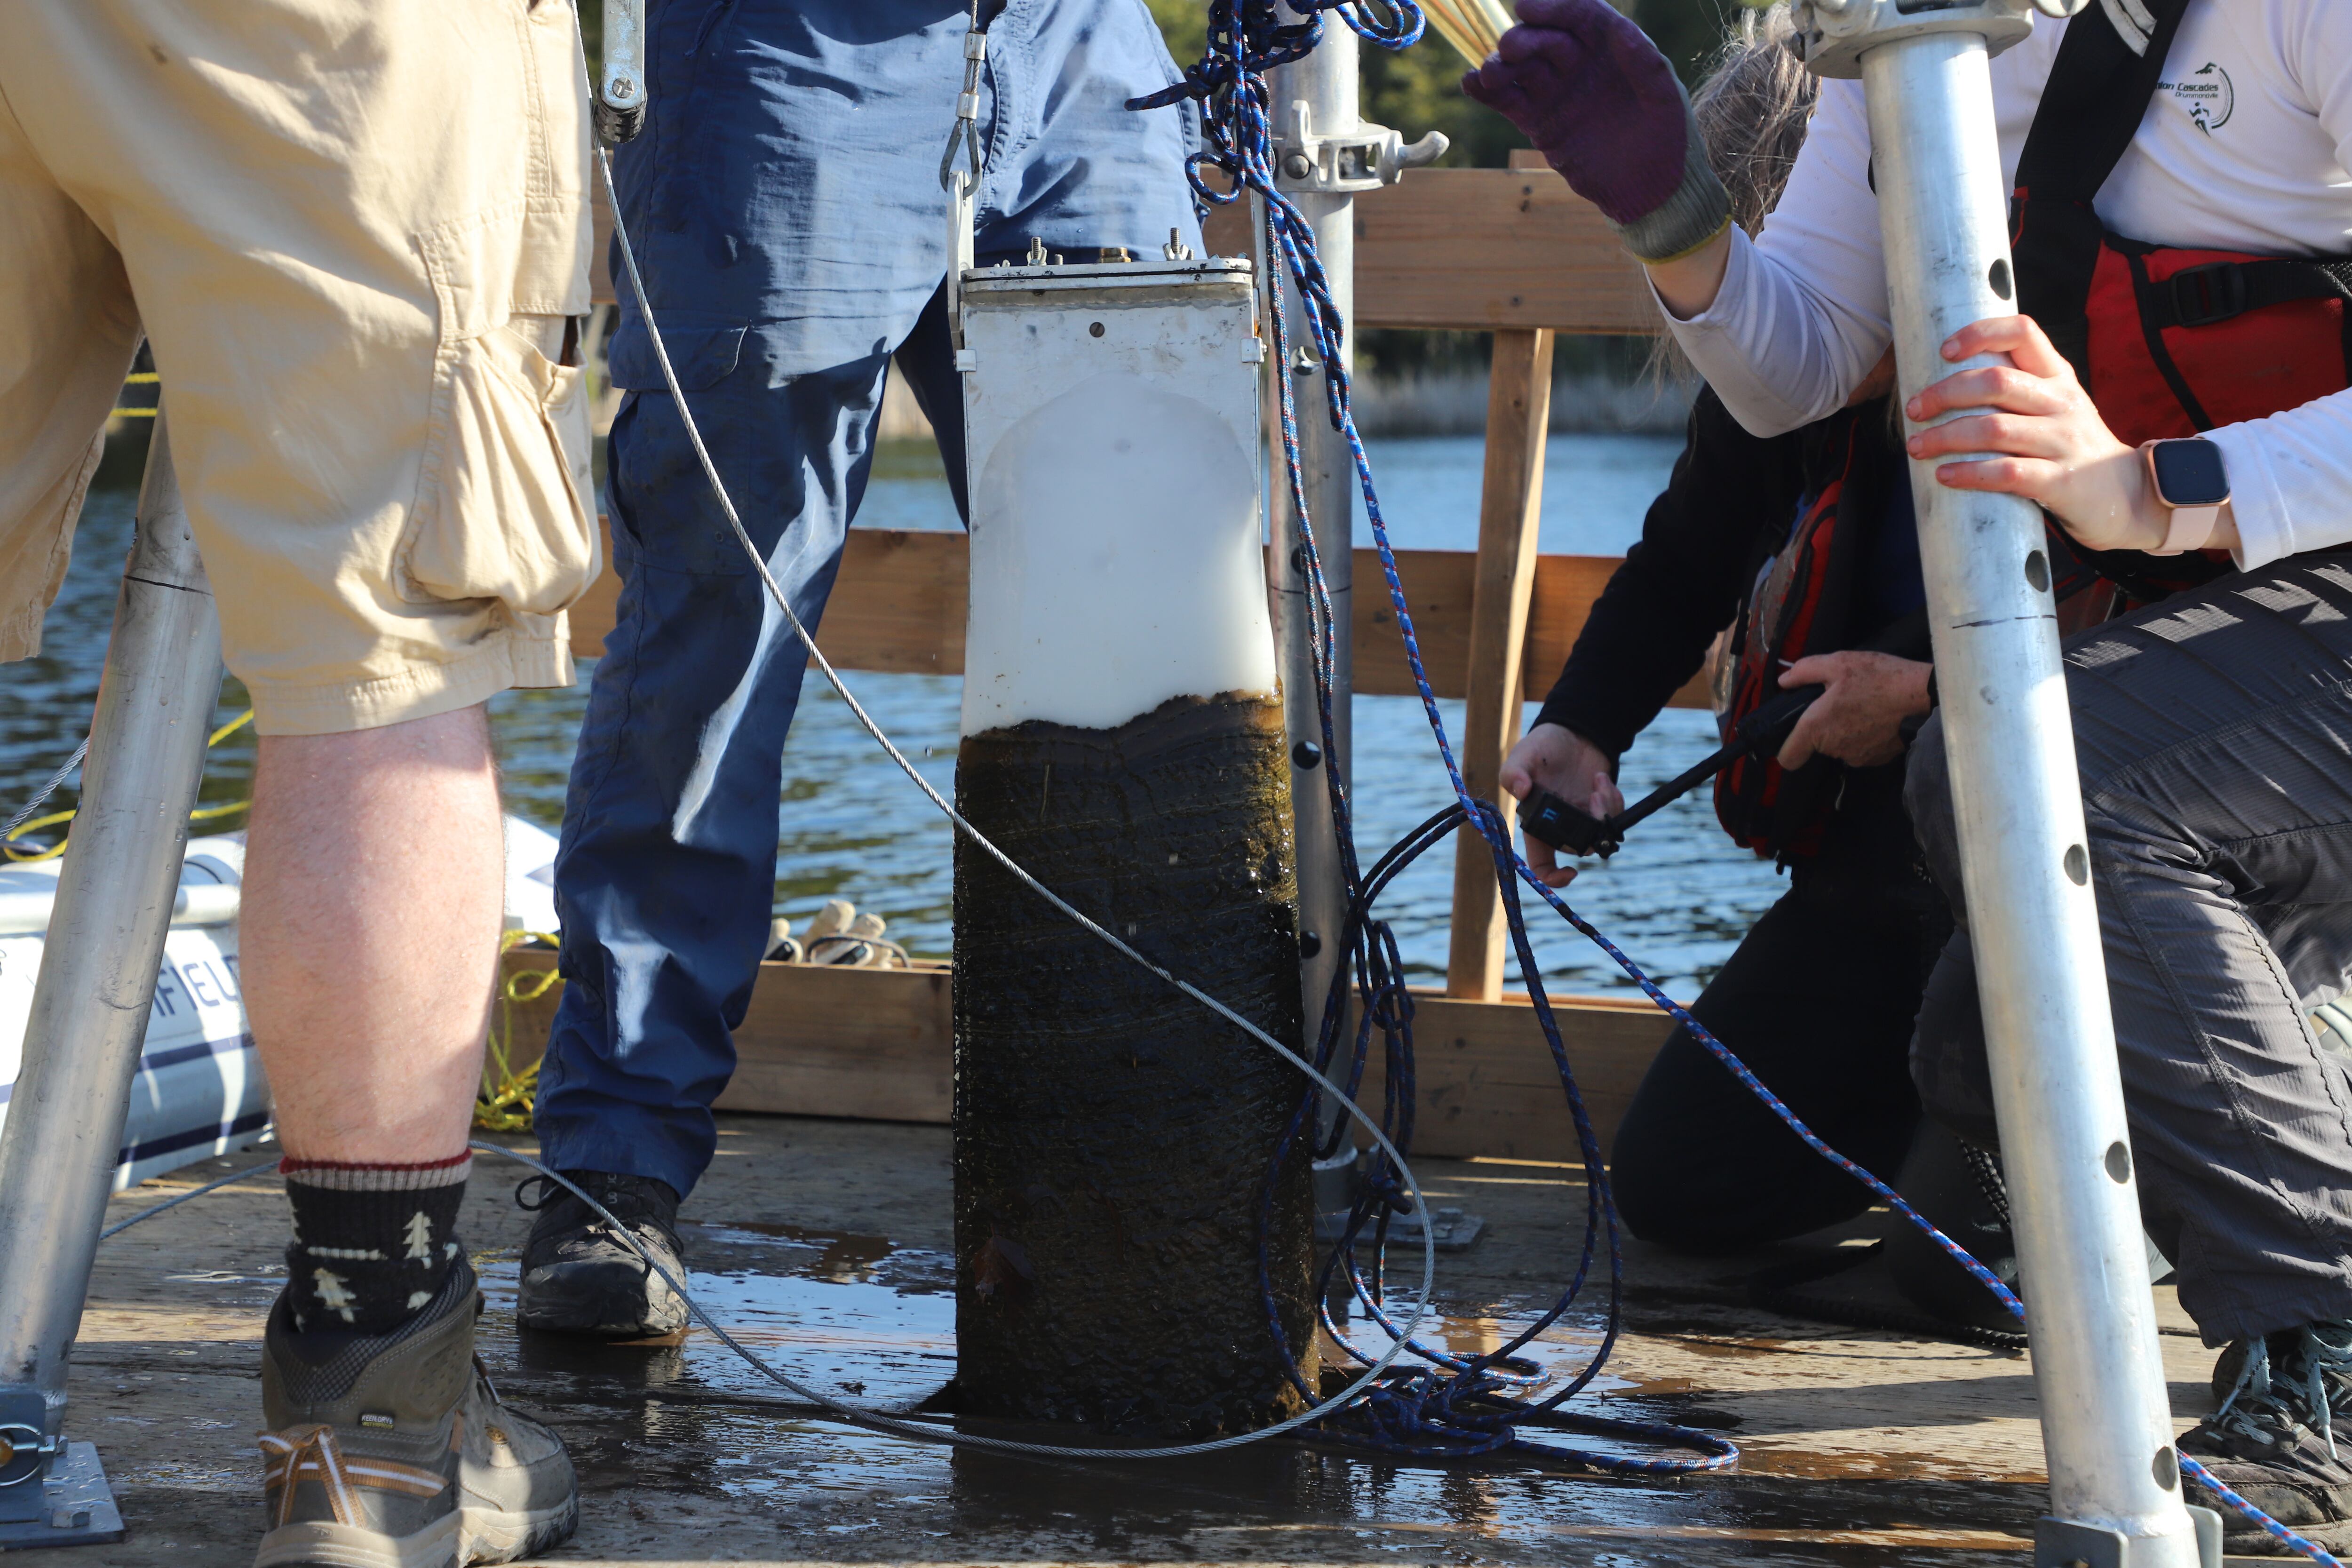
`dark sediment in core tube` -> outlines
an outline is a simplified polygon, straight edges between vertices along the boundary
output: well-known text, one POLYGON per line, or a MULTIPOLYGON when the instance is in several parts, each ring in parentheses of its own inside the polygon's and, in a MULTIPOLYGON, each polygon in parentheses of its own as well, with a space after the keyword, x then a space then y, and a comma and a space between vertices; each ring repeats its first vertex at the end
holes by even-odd
MULTIPOLYGON (((1260 1291, 1257 1226, 1273 1152, 1307 1086, 1302 1075, 1263 1046, 1077 927, 959 837, 955 851, 955 1177, 960 1409, 1185 1436, 1251 1429, 1297 1410, 1260 1291)), ((965 738, 957 766, 958 807, 1038 879, 1133 945, 1296 1049, 1301 1030, 1292 834, 1281 710, 1276 700, 1230 695, 1176 699, 1113 730, 1082 729, 1033 721, 965 738)), ((1312 1200, 1304 1141, 1275 1179, 1265 1255, 1281 1325, 1293 1352, 1312 1357, 1312 1200)))

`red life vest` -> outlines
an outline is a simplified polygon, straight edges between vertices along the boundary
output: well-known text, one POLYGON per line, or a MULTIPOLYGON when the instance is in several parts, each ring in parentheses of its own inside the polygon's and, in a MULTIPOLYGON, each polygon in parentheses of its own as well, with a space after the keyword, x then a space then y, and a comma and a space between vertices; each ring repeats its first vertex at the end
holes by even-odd
MULTIPOLYGON (((1751 712, 1780 694, 1780 677, 1793 662, 1809 655, 1851 648, 1862 641, 1859 621, 1865 582, 1890 484, 1908 482, 1891 437, 1886 404, 1878 400, 1842 411, 1805 430, 1805 468, 1811 485, 1783 545, 1759 565, 1733 626, 1718 693, 1719 726, 1726 740, 1751 712)), ((1761 856, 1788 860, 1816 854, 1839 797, 1844 764, 1819 756, 1791 773, 1767 754, 1738 758, 1716 776, 1715 803, 1718 821, 1734 841, 1761 856)), ((1885 648, 1906 657, 1927 658, 1925 617, 1914 616, 1907 645, 1885 648)))

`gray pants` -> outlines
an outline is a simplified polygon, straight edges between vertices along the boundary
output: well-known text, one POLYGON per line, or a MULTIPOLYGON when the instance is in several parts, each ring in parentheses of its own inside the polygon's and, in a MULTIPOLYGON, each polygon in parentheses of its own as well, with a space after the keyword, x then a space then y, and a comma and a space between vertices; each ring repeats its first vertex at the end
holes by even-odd
MULTIPOLYGON (((2223 580, 2070 640, 2064 656, 2121 1069, 2146 1226, 2178 1268, 2180 1300, 2210 1343, 2352 1315, 2352 1085, 2344 1060, 2322 1049, 2303 1011, 2342 992, 2352 959, 2352 550, 2309 554, 2223 580)), ((1913 754, 1906 798, 1930 866, 1962 921, 1926 990, 1913 1048, 1913 1074, 1929 1114, 1989 1147, 1996 1137, 1940 724, 1930 722, 1913 754)))

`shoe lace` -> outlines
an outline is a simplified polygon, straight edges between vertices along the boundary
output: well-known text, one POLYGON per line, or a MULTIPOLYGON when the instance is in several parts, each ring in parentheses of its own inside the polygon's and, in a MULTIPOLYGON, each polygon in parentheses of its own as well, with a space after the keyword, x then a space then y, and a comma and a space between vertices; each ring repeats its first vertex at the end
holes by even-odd
POLYGON ((2305 1396, 2312 1411, 2313 1424, 2328 1447, 2331 1459, 2336 1453, 2332 1435, 2333 1395, 2327 1381, 2332 1373, 2340 1380, 2352 1379, 2352 1323, 2311 1324, 2303 1330, 2300 1348, 2305 1372, 2305 1396))
MULTIPOLYGON (((640 1221, 660 1221, 661 1209, 654 1195, 635 1178, 591 1170, 562 1173, 575 1184, 596 1200, 624 1226, 634 1228, 640 1221)), ((516 1184, 515 1200, 520 1209, 535 1213, 570 1202, 582 1208, 582 1219, 598 1223, 592 1210, 562 1184, 545 1175, 531 1175, 516 1184)))
POLYGON ((2257 1335, 2249 1341, 2247 1353, 2231 1391, 2210 1421, 2214 1429, 2268 1446, 2277 1441, 2271 1423, 2285 1413, 2276 1393, 2266 1338, 2257 1335))
POLYGON ((2299 1331, 2291 1366, 2273 1363, 2266 1336, 2249 1340, 2247 1356, 2230 1394, 2211 1418, 2215 1428, 2268 1445, 2277 1441, 2274 1426, 2281 1421, 2299 1421, 2322 1440, 2332 1462, 2339 1456, 2333 1434, 2333 1409, 2328 1381, 2330 1373, 2352 1378, 2352 1325, 2312 1325, 2299 1331), (2332 1329, 2345 1339, 2341 1344, 2327 1331, 2332 1329))

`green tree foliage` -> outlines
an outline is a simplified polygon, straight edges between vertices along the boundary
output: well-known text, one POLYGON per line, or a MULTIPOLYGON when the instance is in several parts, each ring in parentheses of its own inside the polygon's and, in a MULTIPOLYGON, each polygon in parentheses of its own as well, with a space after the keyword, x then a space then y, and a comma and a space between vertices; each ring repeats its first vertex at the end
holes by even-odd
MULTIPOLYGON (((1465 63, 1433 28, 1419 45, 1401 52, 1368 47, 1361 51, 1363 109, 1367 120, 1400 130, 1409 140, 1429 130, 1444 131, 1453 144, 1444 163, 1454 166, 1500 167, 1512 149, 1528 146, 1526 139, 1500 117, 1464 96, 1458 85, 1465 63)), ((1633 15, 1689 82, 1720 45, 1739 0, 1612 0, 1633 15)), ((1206 0, 1146 0, 1179 64, 1199 59, 1204 47, 1206 0)))
MULTIPOLYGON (((1444 163, 1462 167, 1501 167, 1512 150, 1529 145, 1514 126, 1463 94, 1458 84, 1465 64, 1433 28, 1419 44, 1404 51, 1362 48, 1362 111, 1369 121, 1395 128, 1410 140, 1432 129, 1444 132, 1452 144, 1444 163)), ((1611 0, 1633 16, 1675 64, 1686 82, 1694 82, 1723 41, 1740 0, 1611 0)), ((1360 373, 1406 374, 1484 367, 1490 344, 1486 333, 1373 331, 1365 332, 1356 351, 1360 373)), ((1555 357, 1559 374, 1601 373, 1627 378, 1637 373, 1648 351, 1641 339, 1562 339, 1555 357)), ((1204 47, 1207 0, 1146 0, 1180 66, 1200 59, 1204 47)))

